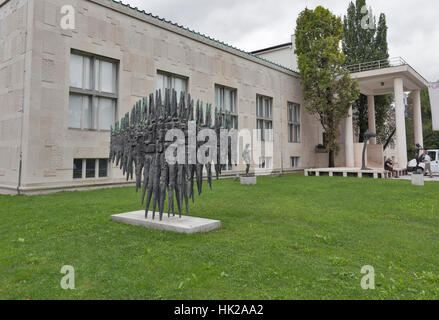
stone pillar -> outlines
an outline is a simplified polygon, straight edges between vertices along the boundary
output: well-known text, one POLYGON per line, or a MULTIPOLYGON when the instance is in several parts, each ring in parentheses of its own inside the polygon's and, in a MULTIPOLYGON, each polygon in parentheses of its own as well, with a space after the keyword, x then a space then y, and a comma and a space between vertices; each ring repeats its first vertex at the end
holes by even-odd
POLYGON ((413 92, 413 112, 414 126, 415 144, 418 143, 422 146, 423 146, 423 134, 422 123, 421 102, 421 94, 420 90, 416 90, 414 91, 413 92))
POLYGON ((404 93, 403 82, 403 78, 395 78, 394 81, 395 108, 396 120, 396 145, 397 163, 397 167, 402 169, 407 166, 407 146, 406 137, 405 116, 404 93))
MULTIPOLYGON (((368 100, 368 130, 371 132, 376 133, 376 129, 375 110, 375 102, 374 98, 376 98, 372 95, 369 95, 367 96, 368 100)), ((372 138, 368 141, 370 141, 370 144, 376 144, 376 138, 372 138)))
POLYGON ((346 118, 345 123, 345 149, 346 167, 351 168, 355 166, 354 158, 353 127, 352 110, 352 106, 349 111, 349 116, 346 118))

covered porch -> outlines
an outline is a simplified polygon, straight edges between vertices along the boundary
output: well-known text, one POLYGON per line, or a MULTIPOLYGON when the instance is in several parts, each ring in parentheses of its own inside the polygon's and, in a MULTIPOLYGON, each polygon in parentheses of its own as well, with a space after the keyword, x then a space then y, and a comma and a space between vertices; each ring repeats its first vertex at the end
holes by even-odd
MULTIPOLYGON (((414 99, 413 111, 415 143, 423 144, 422 120, 421 111, 421 97, 420 93, 421 89, 428 87, 428 82, 406 62, 401 58, 396 58, 392 59, 370 62, 347 67, 353 78, 357 79, 360 92, 368 98, 368 120, 370 132, 376 133, 375 108, 375 96, 390 94, 394 95, 396 125, 395 144, 395 166, 402 170, 406 169, 408 161, 407 154, 407 149, 405 115, 406 111, 404 97, 404 92, 412 92, 414 99)), ((352 107, 349 116, 345 121, 344 136, 344 148, 346 168, 361 168, 361 157, 363 144, 355 143, 352 114, 352 107)), ((370 168, 383 169, 384 161, 384 154, 383 145, 377 144, 376 138, 371 138, 369 144, 367 154, 367 164, 370 168)))

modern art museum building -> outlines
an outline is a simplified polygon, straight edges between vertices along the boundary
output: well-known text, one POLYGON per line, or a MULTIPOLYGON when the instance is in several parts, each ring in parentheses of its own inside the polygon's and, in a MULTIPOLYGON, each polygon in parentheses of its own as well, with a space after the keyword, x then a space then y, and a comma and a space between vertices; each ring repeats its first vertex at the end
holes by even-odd
MULTIPOLYGON (((234 127, 238 129, 272 129, 273 134, 266 138, 273 142, 273 154, 255 159, 253 166, 273 172, 285 172, 328 166, 328 154, 316 152, 316 146, 324 143, 323 131, 319 122, 304 109, 299 74, 295 70, 295 59, 287 56, 293 55, 294 43, 249 53, 115 1, 106 0, 0 0, 0 193, 25 194, 123 185, 127 183, 120 170, 109 163, 110 127, 127 112, 140 99, 158 90, 167 88, 190 93, 192 97, 231 113, 234 127)), ((370 96, 383 93, 374 90, 374 83, 383 84, 388 75, 392 86, 383 88, 399 94, 409 90, 418 90, 428 85, 409 65, 400 65, 397 77, 376 72, 359 76, 360 90, 370 96)), ((352 128, 352 119, 347 119, 347 125, 340 128, 340 148, 336 160, 336 166, 356 166, 358 156, 352 128)), ((232 175, 244 171, 244 164, 227 168, 225 175, 232 175)), ((406 125, 398 127, 398 113, 397 109, 397 139, 402 140, 406 125)), ((402 167, 406 161, 398 151, 398 141, 395 152, 402 167)), ((381 166, 383 155, 382 147, 376 162, 381 166)), ((398 110, 400 102, 399 95, 396 102, 398 110)))

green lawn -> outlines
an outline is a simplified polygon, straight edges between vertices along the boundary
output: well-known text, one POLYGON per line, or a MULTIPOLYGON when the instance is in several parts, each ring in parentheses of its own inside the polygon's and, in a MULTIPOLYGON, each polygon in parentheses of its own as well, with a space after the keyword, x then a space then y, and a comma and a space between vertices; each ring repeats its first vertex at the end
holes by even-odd
POLYGON ((140 197, 133 188, 115 189, 28 197, 20 196, 0 196, 0 299, 295 299, 439 299, 439 183, 426 183, 425 187, 412 187, 408 181, 292 176, 258 178, 258 186, 246 187, 232 180, 215 181, 213 191, 206 189, 191 207, 191 215, 222 220, 222 229, 205 234, 188 235, 157 231, 110 222, 110 215, 141 209, 140 197), (60 289, 61 268, 64 264, 75 267, 76 289, 68 291, 60 289), (376 290, 362 290, 360 286, 362 275, 360 271, 363 265, 373 265, 376 273, 376 290))

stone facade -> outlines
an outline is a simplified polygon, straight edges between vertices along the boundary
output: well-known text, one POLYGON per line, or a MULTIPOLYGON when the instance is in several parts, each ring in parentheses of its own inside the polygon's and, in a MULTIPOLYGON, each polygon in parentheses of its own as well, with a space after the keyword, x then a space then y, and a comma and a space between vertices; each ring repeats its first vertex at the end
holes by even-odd
POLYGON ((25 1, 10 1, 8 2, 0 1, 0 110, 0 190, 3 184, 11 187, 11 190, 4 190, 4 192, 10 193, 14 193, 13 187, 17 188, 18 184, 20 168, 20 149, 23 132, 23 105, 25 90, 25 81, 26 57, 29 57, 26 50, 26 39, 28 3, 25 1))
MULTIPOLYGON (((0 192, 5 193, 16 193, 18 186, 21 193, 35 193, 69 189, 107 187, 126 183, 119 169, 112 167, 109 171, 109 177, 98 179, 73 179, 73 159, 97 159, 108 158, 110 133, 106 131, 75 130, 68 128, 70 55, 73 49, 118 60, 118 84, 117 119, 127 113, 137 100, 155 91, 157 70, 188 77, 188 90, 194 98, 213 104, 215 97, 214 89, 216 84, 237 89, 237 109, 239 116, 239 128, 256 129, 256 95, 273 97, 274 170, 291 170, 291 157, 300 157, 300 168, 327 166, 327 155, 316 155, 315 150, 316 145, 323 142, 321 125, 301 107, 301 143, 288 143, 287 102, 303 104, 300 83, 297 73, 177 26, 145 14, 110 0, 71 0, 67 2, 75 8, 75 30, 62 30, 60 22, 63 16, 61 9, 65 1, 59 0, 8 0, 0 3, 0 192), (20 152, 23 156, 20 176, 20 152)), ((238 166, 231 174, 244 170, 243 166, 238 166)))

